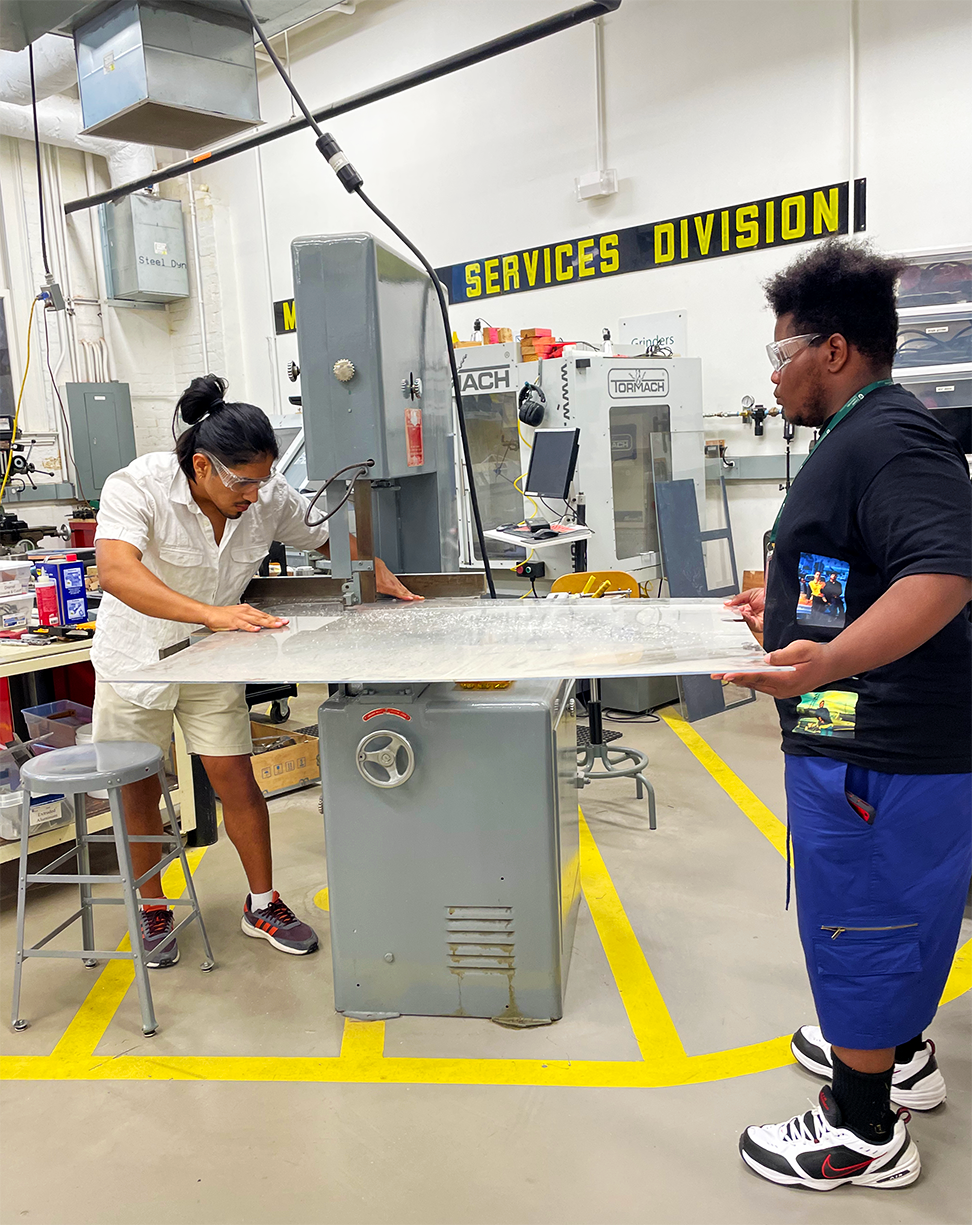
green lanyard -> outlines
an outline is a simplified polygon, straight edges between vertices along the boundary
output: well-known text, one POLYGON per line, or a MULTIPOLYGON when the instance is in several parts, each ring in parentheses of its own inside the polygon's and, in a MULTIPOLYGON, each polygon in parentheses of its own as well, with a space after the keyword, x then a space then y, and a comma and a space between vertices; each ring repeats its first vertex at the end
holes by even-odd
MULTIPOLYGON (((864 398, 873 391, 881 387, 893 385, 893 379, 887 378, 870 383, 861 389, 850 398, 840 410, 827 420, 820 432, 815 449, 819 446, 826 434, 835 427, 853 411, 864 398)), ((780 521, 786 502, 786 496, 777 514, 768 542, 770 553, 774 550, 780 521)))

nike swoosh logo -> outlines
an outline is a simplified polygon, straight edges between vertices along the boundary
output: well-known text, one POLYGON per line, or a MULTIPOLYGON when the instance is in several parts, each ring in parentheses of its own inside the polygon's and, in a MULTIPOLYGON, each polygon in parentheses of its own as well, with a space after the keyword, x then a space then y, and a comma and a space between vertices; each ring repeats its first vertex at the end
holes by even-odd
POLYGON ((868 1159, 860 1163, 846 1167, 834 1167, 831 1162, 831 1156, 828 1154, 821 1168, 821 1172, 824 1178, 834 1178, 845 1177, 859 1172, 867 1168, 871 1163, 873 1159, 868 1159))

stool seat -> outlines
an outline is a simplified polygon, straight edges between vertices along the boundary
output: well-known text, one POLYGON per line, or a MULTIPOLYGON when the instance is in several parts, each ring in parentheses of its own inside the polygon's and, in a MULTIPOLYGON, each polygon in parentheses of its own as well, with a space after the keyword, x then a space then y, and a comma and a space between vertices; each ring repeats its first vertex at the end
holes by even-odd
POLYGON ((139 742, 122 742, 105 741, 56 749, 32 759, 20 768, 24 788, 34 793, 46 791, 88 791, 120 786, 156 775, 161 765, 162 755, 157 745, 139 742))

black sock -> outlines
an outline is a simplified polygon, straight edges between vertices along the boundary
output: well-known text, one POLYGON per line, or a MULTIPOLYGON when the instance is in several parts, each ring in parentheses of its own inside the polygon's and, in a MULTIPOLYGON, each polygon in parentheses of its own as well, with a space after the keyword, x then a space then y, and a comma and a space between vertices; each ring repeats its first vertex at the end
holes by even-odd
POLYGON ((923 1048, 925 1044, 922 1034, 919 1035, 905 1043, 898 1045, 895 1052, 895 1064, 904 1064, 909 1063, 916 1053, 923 1048))
POLYGON ((868 1142, 878 1144, 887 1143, 893 1132, 896 1116, 891 1110, 890 1095, 893 1068, 877 1073, 863 1073, 848 1067, 833 1051, 833 1094, 842 1114, 844 1125, 868 1142))

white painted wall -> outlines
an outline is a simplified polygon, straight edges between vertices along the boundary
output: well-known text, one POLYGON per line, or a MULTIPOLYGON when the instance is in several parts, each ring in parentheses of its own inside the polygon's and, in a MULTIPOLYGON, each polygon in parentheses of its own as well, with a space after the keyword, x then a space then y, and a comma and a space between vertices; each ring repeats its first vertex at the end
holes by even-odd
MULTIPOLYGON (((621 191, 605 201, 576 202, 572 179, 594 168, 593 29, 586 25, 341 118, 329 125, 365 179, 366 190, 438 265, 845 179, 849 176, 849 3, 833 0, 628 0, 605 21, 607 164, 618 169, 621 191)), ((888 251, 970 243, 972 74, 968 73, 969 7, 963 0, 859 0, 857 174, 868 178, 868 236, 888 251)), ((305 233, 381 229, 326 168, 307 132, 268 145, 259 156, 250 153, 200 172, 225 223, 216 236, 222 270, 224 243, 232 244, 236 301, 224 291, 223 325, 236 347, 228 373, 235 392, 272 410, 290 390, 281 371, 297 350, 294 338, 273 339, 270 300, 291 296, 289 242, 305 233)), ((747 392, 764 401, 771 393, 764 347, 772 329, 759 284, 792 256, 766 251, 616 277, 453 307, 454 326, 464 336, 480 311, 496 326, 550 326, 557 335, 595 339, 623 315, 687 308, 691 351, 703 359, 706 410, 734 410, 747 392)), ((370 0, 352 18, 336 17, 289 39, 293 76, 312 107, 325 104, 557 11, 556 0, 370 0)), ((732 508, 740 565, 760 567, 760 540, 780 501, 776 481, 733 486, 732 508)), ((729 437, 734 453, 781 452, 780 422, 774 419, 759 440, 742 424, 713 421, 713 434, 729 437)), ((261 111, 270 124, 290 117, 291 104, 276 76, 262 72, 261 111)))

